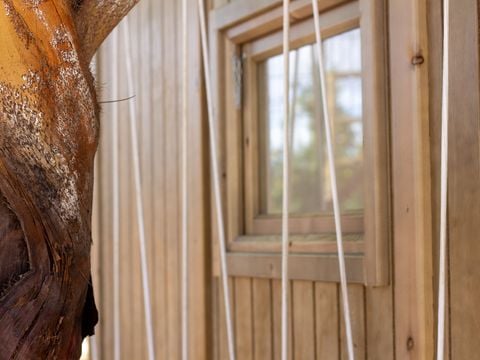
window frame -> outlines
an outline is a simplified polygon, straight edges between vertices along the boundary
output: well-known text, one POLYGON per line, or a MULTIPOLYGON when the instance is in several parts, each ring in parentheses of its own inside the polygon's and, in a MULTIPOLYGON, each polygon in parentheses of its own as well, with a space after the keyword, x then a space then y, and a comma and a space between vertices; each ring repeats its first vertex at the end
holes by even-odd
MULTIPOLYGON (((281 52, 282 1, 237 0, 210 13, 210 38, 217 116, 216 121, 220 152, 229 271, 232 276, 280 277, 280 233, 275 229, 280 229, 281 219, 273 217, 258 217, 258 165, 256 155, 257 118, 255 113, 257 84, 255 71, 257 62, 281 52), (238 58, 242 51, 248 55, 243 63, 244 75, 244 86, 239 107, 235 84, 233 58, 238 58)), ((327 37, 359 26, 361 30, 362 50, 362 79, 364 134, 364 214, 345 214, 342 218, 348 282, 378 285, 388 285, 389 274, 388 257, 390 223, 389 199, 388 128, 387 104, 385 16, 381 0, 318 0, 323 34, 327 37)), ((289 223, 291 230, 290 250, 291 278, 325 281, 339 281, 335 239, 333 228, 333 216, 297 217, 293 215, 289 223)), ((311 0, 291 1, 290 13, 292 22, 290 36, 292 49, 315 41, 311 0)))
MULTIPOLYGON (((261 214, 260 207, 260 191, 259 187, 260 175, 257 171, 260 167, 259 151, 261 131, 259 129, 257 71, 259 63, 281 52, 282 44, 282 35, 279 31, 250 42, 242 46, 242 54, 244 58, 244 79, 245 87, 243 107, 244 158, 244 185, 245 193, 244 197, 245 213, 245 233, 251 235, 269 235, 277 232, 281 227, 281 217, 261 214)), ((304 234, 333 233, 335 230, 333 213, 325 214, 312 215, 304 214, 290 214, 289 228, 292 234, 304 234)), ((359 27, 357 8, 353 6, 346 6, 339 9, 339 13, 327 18, 337 20, 342 17, 341 23, 335 22, 331 24, 327 23, 324 29, 328 37, 359 27)), ((313 17, 291 25, 291 50, 310 44, 314 41, 313 17)), ((345 234, 356 234, 363 233, 364 227, 363 210, 361 211, 350 211, 342 214, 342 228, 345 234)), ((351 244, 347 241, 345 247, 347 252, 357 248, 357 244, 351 244)), ((320 253, 326 250, 319 250, 320 253)))

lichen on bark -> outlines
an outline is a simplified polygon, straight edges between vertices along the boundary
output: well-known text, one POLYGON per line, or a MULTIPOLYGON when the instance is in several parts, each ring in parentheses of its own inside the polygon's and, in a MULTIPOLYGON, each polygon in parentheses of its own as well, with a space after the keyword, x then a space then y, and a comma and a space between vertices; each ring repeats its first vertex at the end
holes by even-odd
POLYGON ((91 218, 93 179, 93 165, 98 136, 98 111, 93 80, 82 50, 86 45, 79 40, 75 19, 76 11, 81 9, 61 0, 0 0, 0 42, 2 46, 0 59, 0 359, 77 359, 80 355, 82 338, 92 333, 97 317, 93 297, 90 272, 91 218))

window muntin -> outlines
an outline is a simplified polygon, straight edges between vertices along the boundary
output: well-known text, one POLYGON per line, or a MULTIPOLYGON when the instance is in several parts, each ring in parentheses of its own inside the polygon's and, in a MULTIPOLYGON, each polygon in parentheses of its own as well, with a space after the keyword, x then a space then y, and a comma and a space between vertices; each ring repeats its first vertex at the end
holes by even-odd
MULTIPOLYGON (((293 214, 299 215, 331 213, 332 206, 329 174, 326 151, 317 56, 314 44, 309 44, 292 51, 290 55, 290 121, 291 127, 290 209, 293 214)), ((361 49, 360 29, 356 28, 328 38, 323 42, 324 50, 328 104, 335 144, 335 160, 337 172, 337 181, 342 211, 347 212, 363 210, 363 135, 362 112, 361 49)), ((260 215, 277 215, 281 213, 282 190, 283 115, 283 59, 281 55, 277 55, 258 63, 258 79, 259 163, 260 215)))

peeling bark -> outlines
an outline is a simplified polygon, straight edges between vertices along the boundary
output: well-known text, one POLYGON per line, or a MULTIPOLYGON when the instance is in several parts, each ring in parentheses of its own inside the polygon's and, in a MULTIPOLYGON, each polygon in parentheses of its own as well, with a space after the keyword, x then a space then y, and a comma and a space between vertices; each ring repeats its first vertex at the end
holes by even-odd
MULTIPOLYGON (((88 6, 92 1, 71 3, 64 0, 0 0, 0 42, 2 50, 0 54, 0 359, 77 359, 80 355, 82 338, 93 333, 93 328, 97 321, 97 314, 93 298, 90 273, 91 217, 93 181, 93 163, 98 140, 98 112, 93 80, 87 67, 90 57, 119 19, 109 21, 96 33, 92 26, 99 25, 97 18, 87 25, 88 6), (76 20, 78 13, 83 15, 80 38, 76 20)), ((130 1, 125 1, 122 14, 133 6, 130 1)), ((116 10, 122 1, 114 1, 116 10)), ((115 9, 106 14, 119 14, 115 9)))

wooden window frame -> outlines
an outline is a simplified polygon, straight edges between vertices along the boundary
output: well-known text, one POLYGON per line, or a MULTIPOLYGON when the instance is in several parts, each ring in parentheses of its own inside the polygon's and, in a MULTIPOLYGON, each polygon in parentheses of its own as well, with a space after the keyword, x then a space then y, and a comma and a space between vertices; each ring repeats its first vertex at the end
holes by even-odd
MULTIPOLYGON (((281 52, 282 7, 279 0, 242 0, 232 2, 210 13, 210 39, 217 115, 216 124, 219 137, 228 259, 230 275, 280 278, 280 248, 279 235, 272 235, 280 226, 281 220, 273 217, 258 217, 258 186, 254 172, 259 166, 243 166, 255 163, 255 118, 256 86, 255 63, 281 52), (238 58, 240 47, 248 56, 243 64, 245 71, 243 95, 235 92, 234 58, 238 58)), ((357 27, 361 28, 362 54, 362 89, 363 93, 365 194, 363 213, 345 214, 342 218, 348 282, 379 286, 388 284, 389 274, 388 256, 390 224, 389 198, 388 129, 386 70, 386 43, 384 6, 382 0, 319 0, 320 19, 324 38, 357 27)), ((335 239, 332 216, 312 217, 292 217, 290 224, 292 232, 290 246, 290 275, 292 279, 339 281, 335 239)), ((291 2, 291 47, 295 48, 314 42, 311 0, 296 0, 291 2)))
MULTIPOLYGON (((243 107, 244 159, 244 179, 245 233, 252 235, 269 235, 277 232, 281 227, 281 216, 261 215, 260 206, 260 193, 259 184, 261 175, 256 171, 260 168, 259 149, 259 138, 262 134, 259 128, 257 73, 258 63, 281 52, 282 44, 282 33, 278 31, 271 34, 250 42, 242 46, 242 54, 244 58, 245 75, 244 79, 245 87, 243 107)), ((292 234, 322 234, 334 232, 334 218, 332 213, 312 215, 296 214, 290 214, 289 228, 292 234)), ((359 27, 358 16, 358 9, 353 1, 347 6, 338 8, 339 11, 332 11, 326 18, 324 31, 329 35, 333 35, 359 27)), ((292 24, 290 34, 292 50, 314 42, 314 30, 313 17, 292 24)), ((364 226, 363 211, 357 212, 351 211, 342 215, 342 227, 344 232, 348 234, 359 234, 364 232, 364 226)), ((344 246, 348 253, 358 249, 358 244, 347 241, 344 246)), ((294 241, 292 247, 292 252, 296 251, 294 241)), ((263 251, 262 247, 259 243, 258 251, 263 251)), ((317 252, 326 252, 321 247, 317 252)))

